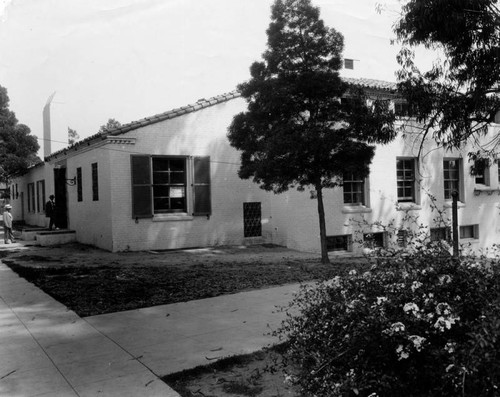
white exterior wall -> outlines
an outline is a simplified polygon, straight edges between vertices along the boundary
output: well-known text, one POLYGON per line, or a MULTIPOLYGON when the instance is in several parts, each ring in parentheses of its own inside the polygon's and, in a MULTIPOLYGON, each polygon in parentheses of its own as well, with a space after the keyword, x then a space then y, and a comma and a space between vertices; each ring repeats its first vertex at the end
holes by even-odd
POLYGON ((152 250, 233 244, 250 244, 254 242, 275 242, 271 202, 272 194, 264 191, 251 181, 240 179, 237 174, 239 166, 239 154, 230 146, 226 136, 228 128, 235 114, 245 109, 244 99, 238 98, 169 120, 153 124, 119 136, 136 138, 135 144, 121 147, 119 151, 110 151, 112 170, 111 176, 113 244, 111 249, 115 251, 132 250, 152 250), (186 217, 186 220, 172 220, 143 218, 136 220, 132 218, 132 195, 130 159, 131 153, 153 155, 210 156, 212 213, 210 217, 204 216, 186 217), (261 202, 262 216, 262 238, 245 238, 243 231, 243 202, 261 202))
POLYGON ((68 207, 68 228, 76 231, 76 239, 81 243, 94 245, 101 248, 111 250, 112 245, 111 216, 112 206, 110 188, 110 162, 109 145, 105 145, 89 150, 81 148, 67 157, 66 174, 68 180, 77 176, 77 167, 82 169, 82 201, 78 201, 76 185, 66 187, 68 207), (92 191, 92 163, 98 163, 98 200, 94 202, 92 191))
MULTIPOLYGON (((343 204, 343 187, 324 190, 325 216, 327 235, 352 235, 354 241, 360 238, 362 233, 379 232, 383 229, 367 226, 379 221, 385 225, 393 224, 397 227, 409 226, 402 219, 409 215, 418 219, 418 223, 428 227, 444 226, 436 223, 437 212, 433 207, 444 211, 444 217, 448 219, 451 227, 451 200, 444 200, 443 158, 462 158, 461 193, 458 214, 458 225, 479 225, 479 239, 461 239, 461 243, 476 251, 500 243, 500 187, 497 163, 493 163, 489 169, 490 183, 489 187, 475 186, 475 178, 470 175, 470 166, 467 154, 473 148, 467 147, 461 150, 447 151, 440 149, 430 142, 423 147, 419 161, 419 171, 416 177, 418 181, 416 206, 405 203, 397 204, 397 186, 396 163, 397 157, 415 157, 419 156, 420 140, 409 132, 405 138, 399 137, 388 145, 378 146, 370 168, 369 185, 369 204, 366 208, 358 207, 350 207, 343 204), (429 193, 435 197, 435 203, 431 200, 429 193)), ((320 246, 317 200, 310 198, 310 192, 306 189, 305 193, 292 190, 274 198, 273 213, 274 224, 283 240, 283 244, 294 249, 319 252, 320 246)), ((499 125, 490 128, 490 135, 500 134, 499 125)), ((359 244, 353 244, 353 253, 359 253, 362 248, 359 244)))
POLYGON ((45 216, 44 208, 44 201, 41 191, 38 199, 36 189, 38 180, 45 180, 45 203, 48 199, 48 197, 53 191, 53 167, 47 164, 31 168, 29 173, 12 181, 9 186, 12 193, 12 185, 17 186, 17 193, 10 200, 14 221, 23 221, 28 225, 44 227, 48 226, 49 220, 45 216), (28 184, 34 183, 35 195, 35 202, 39 201, 39 209, 38 205, 32 206, 28 206, 28 184))
MULTIPOLYGON (((317 199, 311 199, 310 189, 300 192, 293 190, 277 195, 262 190, 250 180, 242 180, 236 175, 239 168, 239 153, 228 144, 227 129, 235 114, 246 109, 245 100, 237 98, 168 120, 151 124, 116 137, 130 142, 104 143, 100 147, 83 145, 52 162, 66 161, 67 178, 74 178, 78 166, 82 168, 83 190, 83 202, 77 202, 77 186, 67 186, 68 214, 68 227, 76 231, 78 241, 114 251, 135 250, 154 250, 264 242, 273 243, 304 251, 319 252, 320 247, 317 199), (131 154, 185 156, 210 156, 212 216, 185 216, 183 220, 164 217, 132 219, 132 211, 131 154), (243 231, 243 202, 260 202, 262 211, 262 238, 245 238, 243 231), (98 162, 99 182, 99 201, 92 201, 91 165, 98 162)), ((352 235, 355 241, 362 233, 382 231, 359 226, 361 221, 371 224, 378 222, 402 226, 402 219, 408 213, 418 218, 419 223, 432 228, 436 217, 428 192, 435 197, 437 208, 444 209, 451 223, 451 202, 444 199, 443 158, 462 158, 462 185, 459 209, 459 225, 479 225, 479 239, 462 240, 475 250, 489 247, 500 241, 500 189, 497 163, 490 167, 490 187, 477 187, 471 174, 467 154, 471 148, 455 151, 438 150, 431 140, 423 147, 419 164, 417 198, 415 205, 403 204, 397 205, 396 157, 415 157, 419 156, 420 140, 408 130, 405 137, 400 136, 388 145, 378 146, 370 168, 368 202, 367 207, 350 207, 343 204, 343 187, 324 190, 324 198, 327 235, 352 235)), ((46 226, 48 222, 43 213, 27 212, 27 184, 45 178, 46 199, 54 190, 53 163, 34 168, 25 176, 16 181, 20 195, 12 200, 14 219, 22 220, 21 191, 24 203, 24 221, 31 225, 46 226)), ((491 135, 500 134, 500 125, 493 125, 491 135)), ((354 243, 352 252, 359 253, 362 247, 354 243)))

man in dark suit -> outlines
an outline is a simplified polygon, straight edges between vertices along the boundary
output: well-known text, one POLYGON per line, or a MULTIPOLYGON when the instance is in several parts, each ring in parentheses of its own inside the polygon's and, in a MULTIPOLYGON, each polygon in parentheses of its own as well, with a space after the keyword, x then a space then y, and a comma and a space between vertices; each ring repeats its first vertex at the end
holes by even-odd
POLYGON ((57 228, 56 221, 56 211, 55 196, 50 194, 49 199, 45 206, 45 211, 46 217, 50 218, 49 225, 49 230, 53 230, 53 227, 57 228))

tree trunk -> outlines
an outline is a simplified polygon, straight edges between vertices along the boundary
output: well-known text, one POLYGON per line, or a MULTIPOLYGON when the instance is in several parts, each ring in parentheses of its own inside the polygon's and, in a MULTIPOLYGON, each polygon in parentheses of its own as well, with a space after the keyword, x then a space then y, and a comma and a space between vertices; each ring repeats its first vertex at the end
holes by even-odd
POLYGON ((322 191, 322 187, 319 183, 316 186, 318 209, 319 221, 320 231, 321 253, 321 263, 325 264, 329 264, 330 262, 328 254, 326 236, 326 231, 325 216, 322 191))

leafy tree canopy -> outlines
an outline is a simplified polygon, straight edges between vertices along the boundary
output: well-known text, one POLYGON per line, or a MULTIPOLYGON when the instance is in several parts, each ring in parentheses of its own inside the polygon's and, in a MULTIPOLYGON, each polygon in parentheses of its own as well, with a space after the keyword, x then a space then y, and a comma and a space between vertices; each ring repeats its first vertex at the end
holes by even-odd
POLYGON ((121 123, 118 121, 112 118, 110 118, 105 125, 101 125, 100 129, 99 129, 98 133, 104 133, 115 128, 117 128, 121 126, 121 123))
POLYGON ((19 124, 15 114, 9 108, 9 99, 6 88, 0 86, 0 181, 7 183, 13 178, 23 174, 31 166, 41 161, 36 154, 39 149, 39 145, 36 137, 31 135, 29 127, 23 124, 19 124))
POLYGON ((71 145, 77 142, 80 137, 76 130, 72 129, 73 128, 68 127, 68 144, 71 145))
POLYGON ((488 124, 494 121, 496 113, 500 110, 500 13, 497 0, 409 0, 403 5, 401 17, 395 26, 395 32, 402 45, 398 60, 402 66, 399 76, 400 80, 400 89, 407 98, 414 114, 420 122, 424 122, 426 135, 431 134, 438 142, 456 148, 469 138, 474 138, 487 131, 488 124), (437 60, 431 70, 421 71, 416 67, 414 47, 420 45, 433 49, 440 50, 444 55, 443 59, 437 60))
POLYGON ((235 116, 229 128, 228 137, 231 145, 241 151, 241 165, 238 176, 245 179, 251 178, 264 189, 280 193, 294 186, 301 188, 312 186, 317 191, 321 233, 323 241, 324 216, 321 190, 341 184, 342 175, 347 172, 354 172, 366 177, 374 151, 373 143, 386 143, 396 136, 393 126, 394 114, 389 110, 387 101, 375 100, 369 104, 368 99, 362 90, 350 87, 338 77, 342 63, 343 35, 334 29, 325 26, 318 8, 311 5, 310 0, 276 0, 272 7, 271 23, 267 31, 268 38, 267 49, 263 55, 263 61, 253 63, 250 69, 251 79, 237 87, 248 103, 248 110, 235 116), (347 94, 350 100, 342 106, 340 98, 347 94))

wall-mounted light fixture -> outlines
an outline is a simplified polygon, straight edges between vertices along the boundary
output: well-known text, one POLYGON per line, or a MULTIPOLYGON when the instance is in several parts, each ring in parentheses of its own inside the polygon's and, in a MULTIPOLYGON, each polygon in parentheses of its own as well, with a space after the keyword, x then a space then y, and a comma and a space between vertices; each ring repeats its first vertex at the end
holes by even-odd
POLYGON ((77 182, 76 179, 76 175, 74 178, 70 179, 65 179, 67 185, 71 186, 75 186, 77 182))

